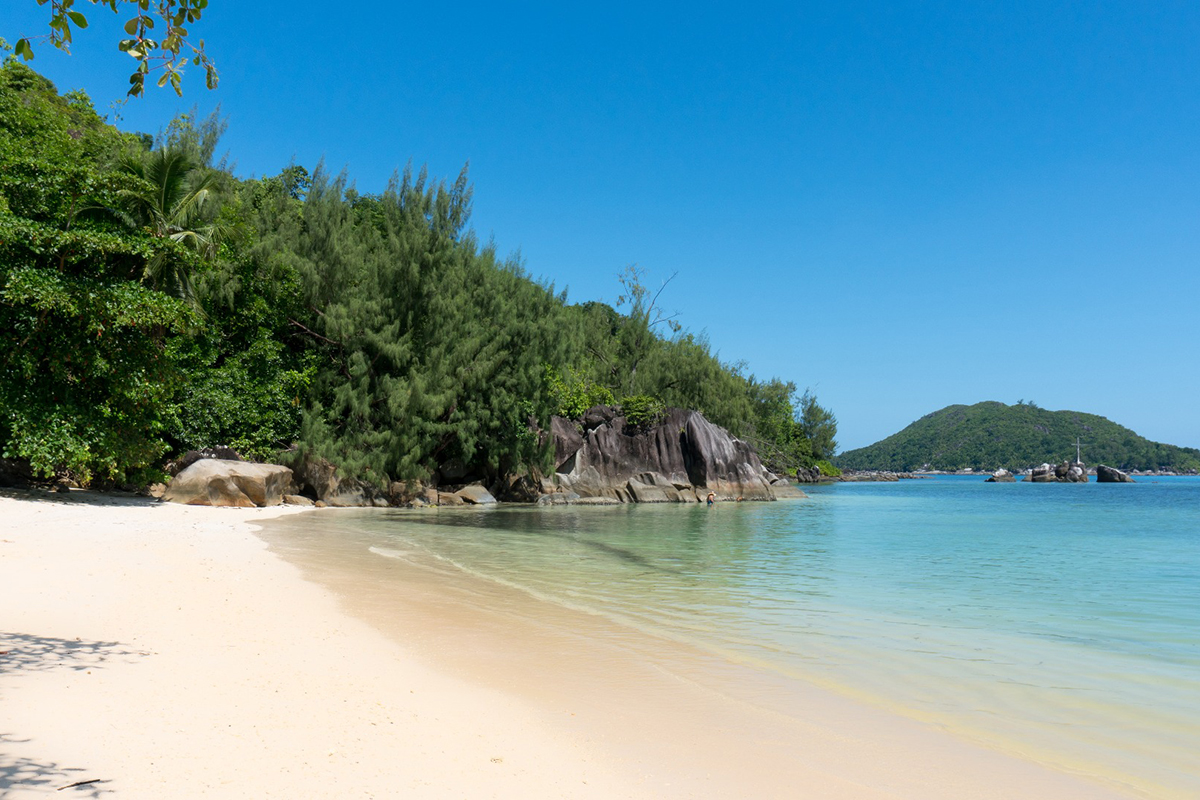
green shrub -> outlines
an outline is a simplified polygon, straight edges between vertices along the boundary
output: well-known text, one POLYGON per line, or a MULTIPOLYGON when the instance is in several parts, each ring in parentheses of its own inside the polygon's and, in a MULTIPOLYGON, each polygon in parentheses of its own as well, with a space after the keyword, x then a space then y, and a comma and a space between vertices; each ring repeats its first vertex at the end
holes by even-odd
POLYGON ((819 460, 814 464, 820 469, 821 475, 828 477, 838 477, 842 475, 842 471, 827 460, 819 460))
POLYGON ((607 387, 597 384, 580 372, 570 368, 565 369, 565 376, 552 367, 546 365, 544 376, 544 382, 554 414, 571 419, 578 419, 590 408, 597 405, 610 405, 614 403, 613 393, 607 387))
POLYGON ((622 398, 620 405, 628 425, 639 428, 652 426, 660 421, 665 413, 665 406, 662 401, 655 397, 647 395, 635 395, 622 398))

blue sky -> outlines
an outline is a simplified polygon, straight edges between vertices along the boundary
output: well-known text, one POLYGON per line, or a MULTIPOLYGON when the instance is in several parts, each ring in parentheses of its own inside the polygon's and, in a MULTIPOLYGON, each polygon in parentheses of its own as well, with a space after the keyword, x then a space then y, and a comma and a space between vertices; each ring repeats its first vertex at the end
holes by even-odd
MULTIPOLYGON (((569 288, 571 300, 616 300, 618 272, 637 262, 654 282, 679 273, 662 298, 690 330, 706 332, 721 358, 810 387, 838 416, 843 449, 870 444, 945 404, 998 400, 1100 413, 1155 440, 1200 447, 1200 344, 1196 321, 1200 251, 1200 7, 1185 3, 898 3, 818 4, 542 5, 265 2, 213 1, 192 35, 204 38, 223 75, 219 90, 207 92, 198 71, 188 77, 182 102, 163 89, 121 108, 123 128, 154 131, 194 103, 205 113, 219 102, 230 126, 223 142, 242 175, 274 174, 291 161, 348 169, 362 191, 376 191, 408 160, 452 179, 468 160, 475 191, 473 226, 505 252, 520 250, 529 272, 569 288)), ((124 93, 129 66, 115 48, 120 25, 110 12, 94 8, 70 58, 42 46, 34 63, 63 89, 84 88, 102 110, 124 93)), ((6 0, 0 32, 7 39, 43 30, 49 12, 31 0, 6 0)))

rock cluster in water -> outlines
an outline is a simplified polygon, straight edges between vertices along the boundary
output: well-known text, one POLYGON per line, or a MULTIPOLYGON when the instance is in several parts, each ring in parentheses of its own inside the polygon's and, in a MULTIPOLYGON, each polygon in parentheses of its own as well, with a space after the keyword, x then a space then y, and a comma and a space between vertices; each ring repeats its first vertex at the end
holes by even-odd
POLYGON ((1043 482, 1086 483, 1088 479, 1086 467, 1082 463, 1066 461, 1057 465, 1052 465, 1045 463, 1033 469, 1030 474, 1022 479, 1026 482, 1043 482))

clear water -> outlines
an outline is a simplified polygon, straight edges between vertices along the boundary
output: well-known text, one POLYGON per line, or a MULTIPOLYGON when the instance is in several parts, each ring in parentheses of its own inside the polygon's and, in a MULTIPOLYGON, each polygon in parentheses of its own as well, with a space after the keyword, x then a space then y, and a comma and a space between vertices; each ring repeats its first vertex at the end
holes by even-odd
POLYGON ((956 734, 1067 770, 1098 776, 1148 797, 1200 797, 1200 478, 1146 478, 1133 485, 986 484, 979 478, 943 478, 890 483, 853 483, 811 488, 809 500, 773 503, 587 508, 524 508, 354 515, 342 518, 372 557, 397 559, 454 576, 517 588, 538 601, 583 610, 647 633, 689 643, 771 675, 772 680, 806 680, 947 728, 956 734))

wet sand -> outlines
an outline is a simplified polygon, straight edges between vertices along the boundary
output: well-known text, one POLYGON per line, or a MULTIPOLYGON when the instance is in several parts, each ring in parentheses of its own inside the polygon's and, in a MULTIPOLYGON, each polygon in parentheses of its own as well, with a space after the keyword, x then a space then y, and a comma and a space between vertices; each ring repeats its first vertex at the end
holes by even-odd
MULTIPOLYGON (((569 610, 530 612, 529 600, 503 588, 445 580, 411 569, 403 581, 371 579, 371 570, 404 570, 403 562, 375 557, 365 560, 333 539, 321 559, 287 551, 277 525, 268 535, 283 559, 253 532, 255 524, 295 509, 201 509, 73 492, 68 497, 0 495, 0 797, 263 797, 558 798, 562 797, 1101 798, 1124 796, 1113 789, 959 741, 933 728, 803 685, 739 692, 739 666, 569 610)), ((305 528, 335 520, 340 510, 326 509, 290 520, 305 528)))

